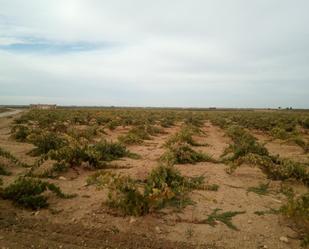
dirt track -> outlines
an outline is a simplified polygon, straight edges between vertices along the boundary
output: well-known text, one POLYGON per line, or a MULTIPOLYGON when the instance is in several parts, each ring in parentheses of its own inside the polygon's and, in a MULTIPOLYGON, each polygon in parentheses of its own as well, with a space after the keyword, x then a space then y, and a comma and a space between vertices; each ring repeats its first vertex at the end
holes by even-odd
POLYGON ((11 111, 0 113, 0 118, 1 118, 7 117, 15 115, 23 111, 24 110, 16 109, 12 109, 12 111, 11 111))

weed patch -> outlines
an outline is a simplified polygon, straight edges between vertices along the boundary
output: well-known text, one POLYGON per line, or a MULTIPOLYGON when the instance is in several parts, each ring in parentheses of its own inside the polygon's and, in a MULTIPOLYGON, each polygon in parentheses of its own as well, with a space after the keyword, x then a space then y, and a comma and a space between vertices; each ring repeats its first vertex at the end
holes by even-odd
POLYGON ((38 209, 43 208, 48 206, 47 197, 41 194, 48 190, 52 192, 57 196, 61 198, 71 198, 75 195, 67 195, 63 193, 59 187, 53 184, 39 180, 31 178, 20 177, 13 183, 7 187, 2 190, 0 194, 3 199, 7 199, 11 200, 16 204, 23 207, 35 210, 38 209))

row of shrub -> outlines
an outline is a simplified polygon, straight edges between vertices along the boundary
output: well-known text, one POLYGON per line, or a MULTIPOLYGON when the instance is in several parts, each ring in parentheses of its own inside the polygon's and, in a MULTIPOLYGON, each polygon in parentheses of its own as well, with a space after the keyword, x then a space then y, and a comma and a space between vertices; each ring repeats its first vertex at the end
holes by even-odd
POLYGON ((95 184, 98 186, 107 186, 109 192, 107 203, 109 206, 118 210, 123 214, 128 215, 140 216, 168 206, 180 208, 193 202, 188 198, 188 193, 194 189, 201 188, 205 177, 192 177, 190 178, 182 176, 178 170, 171 166, 160 165, 151 171, 145 181, 143 182, 135 180, 128 176, 119 175, 103 172, 95 173, 88 181, 89 184, 95 184))
POLYGON ((294 143, 302 147, 306 154, 309 150, 309 142, 304 135, 304 134, 308 133, 309 125, 309 112, 265 112, 243 111, 238 112, 224 112, 212 113, 209 117, 214 124, 219 126, 222 128, 226 128, 231 126, 236 125, 240 126, 244 128, 253 129, 259 130, 265 132, 272 137, 294 143))
POLYGON ((309 165, 305 163, 296 162, 288 159, 282 159, 278 156, 274 156, 270 155, 267 149, 261 144, 249 132, 238 126, 231 126, 227 131, 227 133, 231 138, 233 142, 225 151, 223 155, 223 161, 228 162, 226 163, 232 162, 230 171, 234 170, 239 166, 244 163, 248 163, 252 165, 256 165, 262 169, 262 171, 266 173, 271 179, 278 180, 295 179, 304 183, 305 185, 309 186, 309 165))

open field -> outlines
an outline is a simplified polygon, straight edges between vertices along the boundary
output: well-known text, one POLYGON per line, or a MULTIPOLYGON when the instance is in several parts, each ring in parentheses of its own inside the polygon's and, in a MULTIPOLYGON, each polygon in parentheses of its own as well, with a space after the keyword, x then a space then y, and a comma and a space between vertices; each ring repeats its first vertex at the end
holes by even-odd
POLYGON ((0 117, 0 245, 4 248, 194 248, 294 248, 307 247, 309 239, 309 112, 293 111, 201 111, 142 109, 88 109, 26 110, 12 117, 0 117))

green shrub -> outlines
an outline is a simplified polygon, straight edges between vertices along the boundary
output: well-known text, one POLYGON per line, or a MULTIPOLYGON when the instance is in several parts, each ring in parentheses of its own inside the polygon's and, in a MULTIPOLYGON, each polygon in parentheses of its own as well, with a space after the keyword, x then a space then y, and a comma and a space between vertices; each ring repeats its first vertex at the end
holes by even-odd
POLYGON ((110 120, 106 125, 107 128, 111 130, 115 130, 120 124, 119 120, 110 120))
POLYGON ((271 131, 271 135, 276 138, 284 140, 288 138, 289 136, 289 135, 285 129, 278 127, 274 127, 271 131))
POLYGON ((7 159, 14 164, 18 166, 24 167, 28 167, 30 166, 22 162, 9 152, 4 149, 0 147, 0 157, 6 158, 7 159))
POLYGON ((148 205, 147 200, 144 196, 143 192, 139 189, 137 184, 134 180, 129 177, 125 176, 119 176, 115 178, 109 186, 109 191, 107 204, 112 208, 116 208, 126 215, 130 215, 139 216, 143 215, 149 212, 149 208, 148 205))
POLYGON ((266 148, 262 145, 258 143, 255 137, 254 137, 239 126, 232 126, 227 130, 227 134, 232 138, 233 142, 234 143, 230 145, 225 152, 225 154, 232 152, 233 156, 227 160, 233 161, 236 160, 241 157, 251 153, 263 156, 268 156, 269 154, 266 148))
POLYGON ((238 228, 232 223, 232 218, 237 215, 246 213, 244 212, 246 211, 237 211, 233 212, 229 211, 228 212, 218 213, 221 209, 215 209, 208 217, 208 218, 197 223, 204 224, 208 224, 212 226, 214 226, 218 224, 217 221, 219 221, 221 222, 231 229, 236 230, 237 232, 238 228))
POLYGON ((306 193, 297 197, 294 195, 288 199, 288 200, 287 204, 283 205, 281 209, 282 213, 290 217, 297 219, 302 220, 308 223, 309 226, 309 192, 306 193))
POLYGON ((282 159, 274 157, 256 155, 251 153, 247 155, 238 159, 230 168, 231 172, 237 168, 240 165, 245 162, 260 167, 263 172, 270 178, 274 180, 278 180, 295 179, 302 182, 309 187, 309 176, 308 165, 303 163, 297 162, 287 159, 282 159))
POLYGON ((154 135, 161 131, 152 126, 143 125, 139 125, 139 126, 133 128, 125 135, 119 136, 118 139, 121 143, 129 145, 134 144, 142 144, 143 142, 143 140, 147 140, 151 139, 150 135, 154 135))
POLYGON ((72 128, 68 129, 68 130, 67 134, 74 138, 75 140, 80 141, 85 140, 92 141, 98 134, 99 128, 96 126, 91 126, 84 129, 78 129, 72 128))
POLYGON ((2 166, 0 162, 0 175, 2 175, 6 176, 11 175, 11 171, 10 173, 4 166, 3 164, 2 166))
POLYGON ((60 165, 66 164, 70 167, 80 166, 84 162, 89 163, 89 166, 96 168, 100 168, 105 165, 104 162, 109 161, 115 160, 127 156, 135 156, 128 151, 124 145, 117 143, 109 142, 104 140, 92 145, 81 145, 77 143, 73 143, 67 146, 65 146, 55 151, 51 151, 50 155, 51 159, 57 160, 60 165))
POLYGON ((142 139, 137 135, 129 132, 128 134, 124 135, 118 137, 119 142, 120 142, 127 145, 137 144, 141 144, 143 143, 143 139, 142 139))
POLYGON ((193 150, 188 144, 184 143, 178 143, 170 145, 166 152, 162 155, 161 160, 166 162, 171 165, 176 164, 193 164, 197 162, 205 162, 203 161, 215 162, 215 160, 210 156, 204 153, 193 150))
POLYGON ((284 205, 282 206, 280 210, 282 214, 293 220, 297 226, 299 230, 299 232, 302 238, 302 246, 306 247, 309 243, 309 231, 309 192, 306 193, 299 196, 297 196, 293 195, 289 197, 288 202, 284 205))
POLYGON ((54 193, 61 198, 71 198, 75 195, 67 195, 62 192, 59 187, 53 184, 39 180, 31 178, 20 177, 13 183, 1 191, 1 198, 6 199, 12 200, 16 204, 23 207, 31 209, 38 209, 43 208, 48 206, 47 197, 41 194, 48 190, 54 193))
POLYGON ((127 150, 125 146, 120 143, 118 143, 108 142, 104 140, 94 145, 94 149, 99 153, 100 159, 101 160, 106 161, 110 161, 118 159, 122 157, 128 156, 129 152, 127 150))
POLYGON ((12 127, 11 132, 13 138, 17 141, 22 142, 26 142, 27 140, 27 138, 31 133, 30 129, 27 126, 23 125, 16 125, 12 127))
POLYGON ((145 183, 141 184, 126 176, 119 176, 108 173, 104 174, 99 174, 89 179, 89 183, 99 184, 99 186, 108 185, 109 190, 108 203, 111 207, 119 209, 123 213, 129 215, 134 215, 139 216, 167 206, 168 205, 182 207, 187 204, 192 203, 187 195, 192 189, 200 188, 203 183, 204 179, 203 177, 194 177, 190 178, 184 177, 177 170, 171 166, 158 166, 149 174, 145 183))
POLYGON ((45 154, 52 150, 57 150, 66 145, 67 144, 66 140, 61 137, 55 133, 51 132, 44 132, 39 135, 30 138, 32 143, 37 147, 31 151, 30 152, 31 155, 36 156, 40 155, 45 154))
POLYGON ((267 195, 269 192, 269 186, 270 182, 266 184, 260 183, 262 184, 258 184, 260 185, 256 187, 250 187, 247 189, 247 193, 252 192, 253 192, 259 195, 267 195))
POLYGON ((207 144, 200 144, 194 140, 192 136, 196 133, 190 128, 191 127, 185 126, 178 132, 168 139, 168 140, 165 144, 165 146, 169 147, 170 146, 177 143, 186 143, 193 146, 202 146, 207 144))
POLYGON ((174 117, 164 117, 161 121, 160 119, 160 123, 162 127, 167 128, 171 127, 175 125, 175 121, 174 117))

